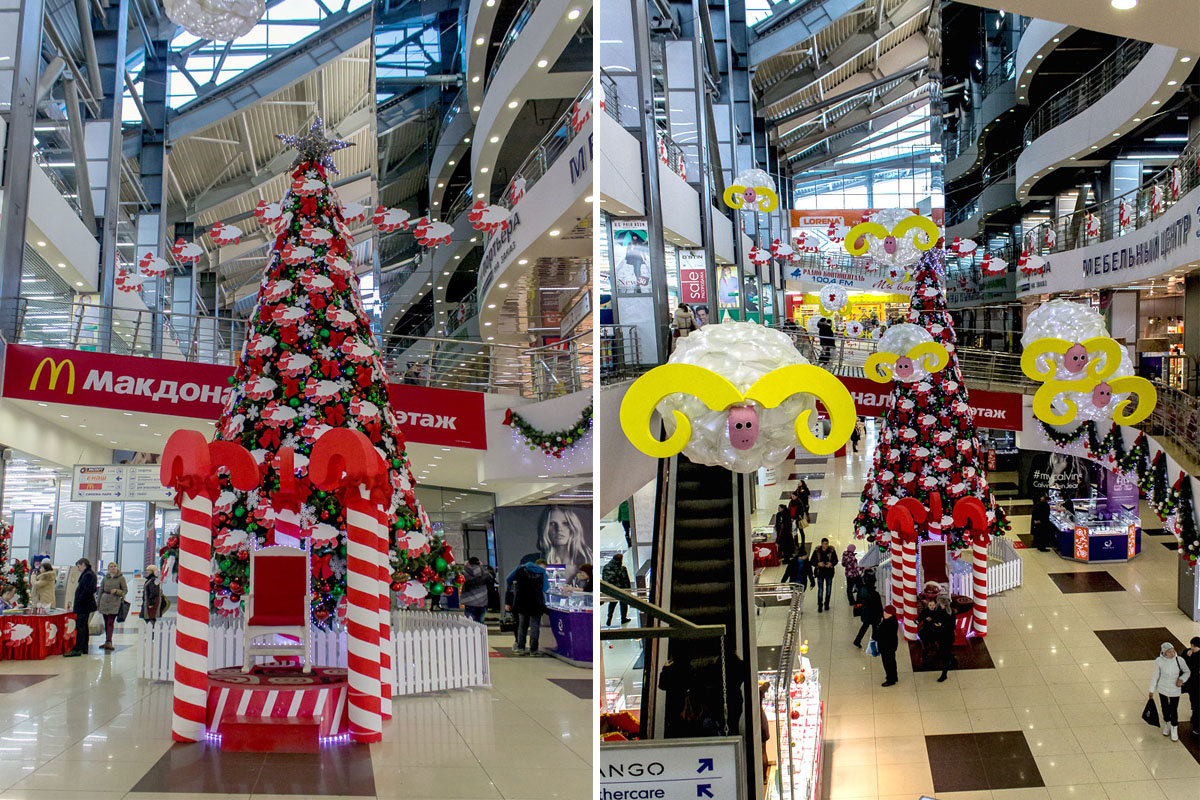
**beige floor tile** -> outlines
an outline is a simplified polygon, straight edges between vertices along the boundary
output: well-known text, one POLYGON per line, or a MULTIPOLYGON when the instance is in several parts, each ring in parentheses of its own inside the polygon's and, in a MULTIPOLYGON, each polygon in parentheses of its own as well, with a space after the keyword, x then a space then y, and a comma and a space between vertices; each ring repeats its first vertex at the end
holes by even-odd
POLYGON ((826 718, 826 727, 825 736, 826 740, 845 739, 875 739, 874 715, 834 715, 826 718))
POLYGON ((464 764, 452 769, 438 770, 402 769, 392 766, 375 766, 375 785, 377 798, 389 798, 431 797, 477 800, 484 798, 503 798, 491 776, 478 765, 464 764))
POLYGON ((992 800, 993 796, 993 792, 989 791, 966 791, 962 792, 941 792, 937 794, 938 800, 992 800))
POLYGON ((1200 765, 1178 744, 1174 747, 1168 748, 1141 750, 1136 751, 1151 774, 1156 779, 1190 778, 1194 780, 1200 777, 1200 765))
POLYGON ((1024 734, 1033 756, 1045 756, 1075 754, 1082 753, 1083 750, 1071 728, 1039 728, 1032 730, 1025 730, 1024 734))
POLYGON ((881 765, 877 766, 877 778, 878 788, 881 796, 894 794, 911 796, 933 795, 933 784, 930 767, 928 761, 920 761, 915 763, 881 765))
POLYGON ((1066 754, 1053 756, 1039 756, 1034 758, 1046 787, 1089 784, 1099 783, 1093 770, 1089 758, 1082 754, 1066 754))
POLYGON ((1132 751, 1133 747, 1121 727, 1115 724, 1087 725, 1086 726, 1072 725, 1075 738, 1085 752, 1089 754, 1132 751))
POLYGON ((1129 781, 1149 781, 1153 778, 1136 751, 1102 752, 1098 753, 1091 751, 1085 746, 1085 752, 1089 753, 1092 768, 1100 782, 1105 784, 1129 781))
POLYGON ((501 768, 488 768, 487 773, 504 798, 520 798, 524 800, 571 800, 588 797, 592 790, 593 782, 592 770, 586 769, 525 769, 517 764, 501 768))
POLYGON ((947 688, 942 691, 918 692, 919 708, 921 712, 928 712, 954 710, 965 710, 966 706, 961 692, 955 688, 947 688))
MULTIPOLYGON (((1129 800, 1133 798, 1140 800, 1167 800, 1167 796, 1157 780, 1135 780, 1133 781, 1124 781, 1108 782, 1104 784, 1105 791, 1110 800, 1129 800)), ((1197 788, 1193 783, 1193 798, 1197 788)))
POLYGON ((997 790, 992 791, 993 800, 1050 800, 1049 789, 1042 787, 1018 788, 1017 789, 997 790))
POLYGON ((1195 800, 1197 793, 1197 782, 1190 778, 1174 778, 1170 779, 1159 779, 1155 781, 1166 800, 1195 800))
POLYGON ((996 668, 1001 685, 1006 687, 1045 686, 1046 681, 1039 669, 1033 666, 996 668))
POLYGON ((934 735, 971 732, 971 724, 965 713, 961 711, 932 711, 930 712, 922 712, 922 725, 925 735, 934 735))
POLYGON ((1096 783, 1094 784, 1074 784, 1050 786, 1048 789, 1051 800, 1098 800, 1105 797, 1103 784, 1096 783))
POLYGON ((876 797, 878 793, 878 783, 876 770, 858 765, 836 765, 831 765, 828 773, 830 777, 827 793, 831 800, 838 800, 842 798, 859 798, 876 797))
POLYGON ((971 709, 1004 708, 1011 707, 1012 702, 1004 688, 998 686, 985 688, 964 688, 960 690, 966 708, 971 709))
POLYGON ((875 766, 878 762, 877 740, 865 739, 846 739, 829 741, 824 744, 823 757, 833 764, 837 764, 841 766, 875 766))
POLYGON ((926 743, 922 736, 910 735, 907 731, 898 735, 878 737, 874 740, 876 751, 877 763, 882 764, 910 763, 928 759, 926 743))
POLYGON ((1079 704, 1059 705, 1058 709, 1071 727, 1099 726, 1113 725, 1113 718, 1105 704, 1093 702, 1086 704, 1079 704))
POLYGON ((913 735, 920 735, 922 731, 922 721, 920 712, 908 712, 910 713, 880 714, 875 714, 875 733, 876 737, 902 734, 906 731, 913 735))
POLYGON ((83 785, 96 792, 125 792, 131 789, 149 768, 145 762, 87 762, 83 761, 61 762, 53 761, 36 770, 32 774, 13 785, 10 790, 72 790, 83 785))
POLYGON ((1057 707, 1042 705, 1035 706, 1022 706, 1014 707, 1014 711, 1021 729, 1034 730, 1041 728, 1060 728, 1067 727, 1066 719, 1057 707))
POLYGON ((973 732, 986 732, 1009 731, 1018 729, 1018 723, 1014 711, 1010 708, 980 708, 982 709, 968 711, 968 716, 970 720, 973 732))

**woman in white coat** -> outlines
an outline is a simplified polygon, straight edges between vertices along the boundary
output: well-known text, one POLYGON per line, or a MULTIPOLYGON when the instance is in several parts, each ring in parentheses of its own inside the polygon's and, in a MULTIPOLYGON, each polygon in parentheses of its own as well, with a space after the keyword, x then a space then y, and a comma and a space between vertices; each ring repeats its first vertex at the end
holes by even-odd
POLYGON ((1179 657, 1171 643, 1165 642, 1161 645, 1160 656, 1154 661, 1154 669, 1149 688, 1149 696, 1151 701, 1158 692, 1162 713, 1163 735, 1169 735, 1173 741, 1178 741, 1178 708, 1182 687, 1189 677, 1190 672, 1183 658, 1179 657))

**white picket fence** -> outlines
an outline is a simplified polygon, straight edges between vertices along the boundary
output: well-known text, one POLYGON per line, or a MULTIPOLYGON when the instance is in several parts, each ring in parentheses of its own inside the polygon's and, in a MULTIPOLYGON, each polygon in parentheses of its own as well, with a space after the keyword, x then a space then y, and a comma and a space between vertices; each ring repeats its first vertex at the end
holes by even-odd
MULTIPOLYGON (((392 683, 393 695, 406 695, 460 688, 491 686, 486 626, 453 614, 406 610, 393 611, 391 649, 393 672, 392 683)), ((176 617, 172 615, 153 624, 141 624, 138 677, 156 680, 173 681, 176 617)), ((243 628, 241 619, 214 616, 209 629, 209 669, 238 666, 243 662, 243 628)), ((346 634, 344 629, 312 630, 311 640, 314 664, 346 667, 346 634)))
MULTIPOLYGON (((1022 560, 1010 541, 1006 537, 992 537, 988 548, 989 560, 987 571, 987 595, 991 596, 1022 585, 1022 560)), ((882 597, 891 598, 891 569, 890 558, 883 558, 878 548, 874 548, 860 563, 861 568, 874 567, 878 586, 882 597)), ((970 551, 964 551, 965 560, 959 563, 968 567, 964 570, 950 572, 950 588, 952 594, 973 596, 973 573, 970 567, 970 551)), ((924 584, 923 568, 918 558, 918 587, 924 584)))

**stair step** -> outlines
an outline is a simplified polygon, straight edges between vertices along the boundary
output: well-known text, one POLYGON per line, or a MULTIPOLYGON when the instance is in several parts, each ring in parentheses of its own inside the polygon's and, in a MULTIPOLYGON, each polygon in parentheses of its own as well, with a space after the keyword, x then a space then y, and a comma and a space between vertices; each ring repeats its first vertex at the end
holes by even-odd
POLYGON ((221 749, 225 751, 240 752, 315 753, 320 752, 320 716, 299 718, 265 717, 238 715, 221 720, 221 749))

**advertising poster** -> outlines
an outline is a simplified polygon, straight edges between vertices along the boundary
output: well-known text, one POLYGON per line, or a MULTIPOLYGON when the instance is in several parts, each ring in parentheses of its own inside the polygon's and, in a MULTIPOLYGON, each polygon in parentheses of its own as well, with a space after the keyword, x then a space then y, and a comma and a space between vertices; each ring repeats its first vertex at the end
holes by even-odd
POLYGON ((708 297, 704 254, 703 250, 689 249, 679 249, 677 254, 679 279, 680 301, 691 305, 707 305, 708 297))
POLYGON ((722 310, 739 308, 739 278, 737 266, 726 265, 720 267, 718 271, 718 284, 717 288, 718 306, 722 310))
POLYGON ((589 506, 559 505, 498 506, 495 510, 495 534, 502 592, 504 578, 521 563, 526 556, 545 558, 550 565, 565 565, 568 580, 573 576, 580 564, 593 563, 592 519, 589 506))
POLYGON ((647 225, 645 219, 614 219, 610 222, 613 244, 612 265, 614 278, 618 295, 647 294, 651 293, 651 276, 649 254, 647 225))
MULTIPOLYGON (((838 254, 845 253, 844 241, 849 229, 883 209, 858 209, 806 210, 792 209, 790 213, 793 245, 800 253, 838 254)), ((944 224, 944 209, 933 209, 928 216, 941 228, 944 224)), ((914 209, 910 209, 914 214, 919 213, 914 209)))

